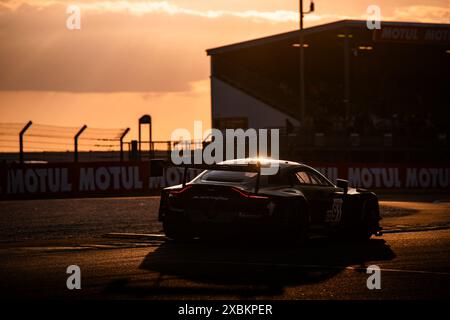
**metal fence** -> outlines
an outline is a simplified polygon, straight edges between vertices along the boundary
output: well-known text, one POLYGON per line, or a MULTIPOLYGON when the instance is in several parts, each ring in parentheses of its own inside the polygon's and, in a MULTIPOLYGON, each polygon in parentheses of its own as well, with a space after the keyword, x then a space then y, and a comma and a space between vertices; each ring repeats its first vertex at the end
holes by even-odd
POLYGON ((182 143, 184 147, 193 151, 204 147, 205 141, 124 141, 130 131, 130 128, 93 128, 84 124, 77 127, 70 127, 40 124, 30 121, 26 123, 0 123, 0 160, 8 162, 30 163, 37 162, 62 162, 128 160, 147 160, 157 158, 170 158, 171 152, 182 143))
MULTIPOLYGON (((77 127, 67 127, 30 123, 0 123, 0 161, 15 162, 45 162, 133 160, 145 160, 159 158, 169 159, 172 151, 180 147, 181 142, 184 148, 192 152, 203 149, 211 140, 205 141, 139 141, 124 141, 129 132, 129 128, 94 128, 84 125, 77 127)), ((314 132, 293 128, 267 128, 271 129, 280 129, 279 153, 281 158, 309 162, 411 162, 450 162, 449 142, 446 133, 413 136, 388 133, 376 135, 361 135, 357 133, 330 133, 314 132)))
POLYGON ((18 161, 23 163, 25 159, 25 153, 40 153, 44 152, 61 153, 69 153, 73 154, 73 161, 78 161, 80 151, 87 152, 119 152, 122 159, 124 156, 124 139, 130 129, 128 128, 92 128, 86 125, 82 125, 78 127, 67 127, 41 124, 37 124, 30 121, 26 123, 0 123, 0 152, 5 153, 14 153, 18 154, 18 161))

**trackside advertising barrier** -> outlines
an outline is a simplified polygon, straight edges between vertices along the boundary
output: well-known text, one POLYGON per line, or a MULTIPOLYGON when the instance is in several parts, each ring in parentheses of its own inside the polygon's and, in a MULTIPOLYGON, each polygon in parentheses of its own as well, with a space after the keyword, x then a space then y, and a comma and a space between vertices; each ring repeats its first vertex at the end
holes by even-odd
MULTIPOLYGON (((25 199, 48 198, 84 197, 112 196, 157 195, 162 188, 181 183, 183 174, 180 168, 170 167, 163 169, 153 165, 149 162, 96 162, 92 163, 65 163, 31 164, 20 165, 16 164, 0 165, 0 199, 25 199)), ((349 180, 351 186, 372 189, 450 189, 450 166, 446 165, 351 164, 345 165, 321 164, 311 165, 334 181, 338 178, 349 180)), ((188 170, 188 181, 197 175, 200 171, 188 170)))
MULTIPOLYGON (((65 163, 10 165, 0 167, 0 199, 25 199, 48 198, 91 197, 120 196, 158 195, 160 190, 167 186, 178 184, 182 179, 183 172, 181 168, 170 167, 163 169, 160 163, 154 166, 152 162, 94 162, 92 163, 65 163)), ((188 171, 188 180, 193 178, 200 172, 188 171)))
POLYGON ((360 164, 338 165, 325 165, 317 164, 311 165, 334 182, 339 178, 348 180, 352 187, 372 189, 450 189, 450 165, 409 165, 387 164, 360 164))

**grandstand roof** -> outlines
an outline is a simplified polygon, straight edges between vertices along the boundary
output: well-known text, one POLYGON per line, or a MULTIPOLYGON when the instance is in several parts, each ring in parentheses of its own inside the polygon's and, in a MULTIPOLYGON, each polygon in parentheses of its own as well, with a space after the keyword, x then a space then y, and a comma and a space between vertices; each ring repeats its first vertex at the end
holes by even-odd
MULTIPOLYGON (((274 35, 242 42, 209 49, 206 50, 208 55, 214 55, 246 48, 267 44, 284 40, 295 39, 299 37, 299 30, 295 30, 288 32, 274 35)), ((341 20, 338 21, 316 26, 305 28, 303 32, 305 36, 342 28, 347 27, 357 27, 366 28, 366 20, 341 20)), ((427 23, 409 22, 382 21, 381 26, 400 27, 420 27, 442 29, 449 29, 449 33, 446 40, 444 42, 450 42, 450 24, 427 23)))

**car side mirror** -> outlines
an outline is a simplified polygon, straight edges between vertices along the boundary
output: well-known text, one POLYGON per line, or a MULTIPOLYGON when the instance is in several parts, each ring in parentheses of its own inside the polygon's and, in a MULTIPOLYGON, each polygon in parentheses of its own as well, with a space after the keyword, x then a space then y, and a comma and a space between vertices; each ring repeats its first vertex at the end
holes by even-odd
POLYGON ((337 184, 335 185, 339 188, 343 189, 344 194, 347 194, 349 186, 349 181, 342 179, 337 179, 337 184))

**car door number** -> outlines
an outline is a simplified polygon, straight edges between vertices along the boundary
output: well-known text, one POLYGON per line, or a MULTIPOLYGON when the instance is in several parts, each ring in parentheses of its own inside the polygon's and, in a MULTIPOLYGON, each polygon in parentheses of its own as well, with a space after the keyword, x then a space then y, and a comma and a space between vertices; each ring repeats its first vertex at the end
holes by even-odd
POLYGON ((342 205, 343 201, 342 199, 338 199, 334 198, 333 201, 332 207, 328 210, 326 214, 325 221, 326 222, 333 224, 339 224, 341 220, 342 214, 342 205))

